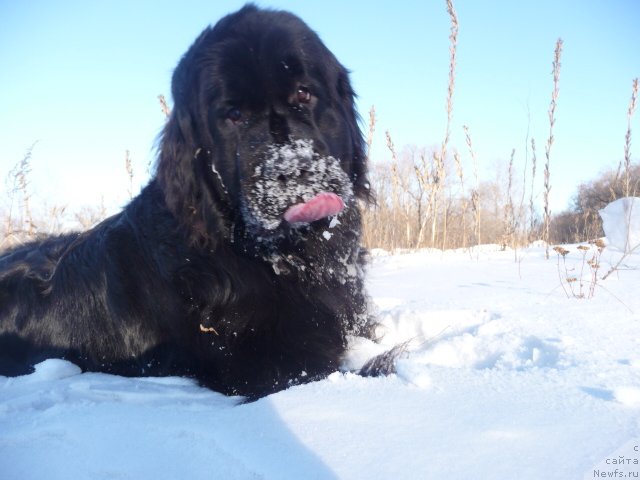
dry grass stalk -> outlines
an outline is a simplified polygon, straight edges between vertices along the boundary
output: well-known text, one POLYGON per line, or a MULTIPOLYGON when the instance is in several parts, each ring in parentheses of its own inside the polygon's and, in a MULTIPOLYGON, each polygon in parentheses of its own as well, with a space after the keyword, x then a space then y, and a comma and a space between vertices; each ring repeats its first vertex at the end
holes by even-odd
POLYGON ((533 241, 533 236, 535 229, 535 223, 534 192, 534 187, 536 175, 537 161, 535 139, 531 138, 532 160, 532 171, 531 186, 529 206, 530 221, 529 230, 529 241, 533 241))
POLYGON ((471 204, 475 219, 475 223, 474 227, 476 240, 476 245, 480 245, 481 241, 481 219, 480 198, 479 189, 480 185, 479 181, 478 164, 475 152, 473 146, 468 126, 464 124, 463 128, 466 141, 472 160, 474 172, 475 188, 471 194, 471 204))
POLYGON ((605 247, 605 243, 602 239, 598 239, 590 243, 595 247, 595 251, 592 256, 588 263, 590 267, 591 271, 591 280, 590 285, 589 294, 588 298, 593 298, 598 279, 598 273, 600 266, 600 258, 605 247))
POLYGON ((455 86, 455 74, 456 62, 457 42, 458 28, 459 28, 457 16, 453 4, 452 0, 447 0, 447 11, 449 14, 451 22, 451 32, 449 38, 450 42, 450 46, 449 50, 450 54, 449 70, 447 94, 447 103, 446 105, 447 119, 445 135, 442 145, 440 158, 443 163, 446 156, 447 148, 450 137, 450 130, 453 108, 453 98, 455 86))
POLYGON ((369 117, 367 141, 366 140, 367 146, 367 151, 366 156, 368 162, 370 160, 371 150, 374 135, 375 131, 376 121, 376 116, 375 107, 373 104, 369 112, 369 117))
POLYGON ((454 153, 454 159, 456 167, 456 172, 460 181, 461 190, 462 206, 462 248, 467 248, 467 227, 466 220, 469 202, 467 197, 465 194, 465 190, 464 173, 459 152, 456 150, 454 153))
POLYGON ((23 198, 23 208, 24 216, 23 218, 25 223, 27 235, 32 237, 35 232, 35 226, 34 224, 30 206, 30 195, 28 191, 28 176, 31 171, 30 161, 32 153, 32 149, 31 147, 19 165, 20 167, 17 173, 18 177, 17 178, 20 190, 21 190, 23 198))
POLYGON ((557 255, 558 260, 557 265, 558 274, 561 285, 568 298, 573 297, 577 299, 589 299, 593 298, 598 281, 598 273, 600 266, 600 259, 605 246, 604 242, 600 239, 592 242, 588 245, 579 245, 576 247, 580 255, 581 255, 578 274, 575 267, 569 267, 566 262, 566 258, 570 251, 561 246, 557 246, 553 248, 557 255), (589 272, 588 285, 585 284, 585 270, 588 266, 589 272), (560 267, 560 258, 562 258, 563 265, 560 267), (586 256, 591 253, 589 260, 586 256))
POLYGON ((397 168, 397 157, 393 141, 389 131, 388 130, 384 132, 386 137, 387 142, 387 146, 392 156, 392 168, 398 169, 397 168))
POLYGON ((168 106, 166 99, 164 95, 161 94, 157 97, 160 103, 161 107, 161 109, 167 119, 169 118, 171 112, 169 107, 168 106))
POLYGON ((130 201, 133 197, 133 181, 134 175, 132 163, 129 150, 125 150, 125 168, 127 173, 128 179, 128 189, 127 191, 130 201))
MULTIPOLYGON (((450 17, 451 26, 449 39, 450 41, 450 56, 446 106, 447 118, 445 134, 440 153, 435 159, 437 174, 439 180, 438 184, 438 192, 441 192, 444 185, 444 180, 446 176, 445 165, 445 161, 449 140, 453 109, 453 98, 455 86, 455 77, 457 42, 457 38, 459 27, 457 16, 452 0, 447 0, 447 11, 450 17)), ((444 209, 443 216, 444 220, 442 236, 442 249, 446 249, 447 227, 447 202, 443 200, 442 204, 444 209)), ((432 244, 435 245, 436 237, 436 228, 438 213, 438 203, 434 204, 432 227, 432 244)))
MULTIPOLYGON (((446 169, 443 157, 437 153, 434 153, 433 160, 435 172, 432 176, 434 192, 432 209, 433 208, 431 235, 431 245, 435 247, 437 240, 437 224, 440 206, 445 204, 444 199, 440 198, 444 189, 444 185, 446 177, 446 169)), ((443 238, 446 237, 446 230, 443 228, 443 238)), ((446 212, 444 212, 444 213, 446 217, 446 212)))
POLYGON ((21 220, 16 232, 14 229, 14 223, 10 213, 7 222, 7 236, 17 234, 20 236, 25 235, 29 238, 36 234, 36 226, 34 222, 30 204, 31 196, 29 192, 29 176, 31 172, 31 161, 33 149, 38 142, 34 142, 27 150, 22 159, 14 168, 9 175, 13 182, 12 193, 19 193, 21 198, 21 220))
MULTIPOLYGON (((379 215, 378 214, 379 205, 376 201, 374 205, 364 206, 364 221, 365 219, 364 232, 365 240, 371 240, 373 234, 372 229, 375 225, 379 215)), ((367 163, 370 163, 372 145, 375 129, 376 121, 375 110, 375 106, 372 105, 369 113, 369 117, 366 158, 367 163)))
POLYGON ((507 200, 505 204, 503 222, 504 228, 502 249, 505 250, 507 246, 514 246, 514 236, 516 228, 515 214, 512 195, 513 186, 514 170, 513 170, 515 154, 515 149, 512 150, 508 167, 507 200))
MULTIPOLYGON (((442 215, 442 237, 441 248, 443 251, 447 249, 448 229, 449 213, 449 209, 450 199, 443 195, 442 208, 443 208, 442 215)), ((434 217, 434 221, 436 220, 434 217)))
POLYGON ((544 174, 544 204, 543 227, 542 237, 545 244, 545 256, 548 260, 549 256, 549 249, 550 225, 551 221, 550 214, 549 202, 550 184, 550 174, 549 165, 548 161, 545 165, 544 174))
POLYGON ((426 152, 420 153, 420 166, 414 165, 414 171, 418 184, 419 191, 416 197, 416 203, 418 210, 418 232, 415 244, 415 248, 421 248, 424 237, 424 233, 428 219, 431 217, 434 207, 438 190, 434 185, 433 175, 430 174, 430 167, 428 164, 426 152), (428 191, 429 193, 426 208, 423 208, 422 202, 423 194, 428 191))
POLYGON ((401 184, 402 180, 399 172, 396 152, 392 138, 388 129, 385 133, 387 142, 387 146, 390 151, 392 156, 391 169, 391 173, 392 193, 391 191, 393 218, 394 220, 393 224, 397 225, 398 221, 397 214, 401 209, 400 204, 400 198, 401 184))
POLYGON ((638 93, 638 78, 634 78, 632 85, 632 94, 629 105, 627 116, 628 128, 625 137, 624 157, 625 173, 624 195, 627 197, 635 195, 635 191, 632 191, 630 183, 631 173, 631 153, 630 149, 631 145, 631 124, 636 108, 638 93))
POLYGON ((572 283, 568 279, 573 277, 569 277, 568 272, 568 268, 566 264, 566 255, 571 252, 560 246, 556 246, 552 249, 557 253, 557 270, 560 283, 567 297, 570 298, 570 294, 565 285, 565 281, 566 279, 568 284, 572 283), (563 279, 562 270, 560 263, 560 258, 562 258, 565 274, 565 279, 563 279))
MULTIPOLYGON (((625 176, 622 194, 626 197, 635 196, 636 192, 636 188, 631 189, 631 153, 630 149, 631 143, 631 125, 637 104, 638 90, 638 77, 632 82, 632 93, 627 113, 627 119, 628 125, 625 137, 624 158, 624 172, 625 176)), ((609 277, 613 272, 617 271, 622 262, 626 259, 628 255, 632 253, 640 247, 640 245, 631 246, 627 245, 621 258, 610 269, 603 277, 603 280, 609 277)), ((619 178, 621 166, 619 164, 614 182, 610 188, 612 195, 612 201, 618 197, 615 192, 614 187, 619 178)), ((627 228, 629 228, 633 207, 629 208, 627 223, 627 228)), ((627 235, 627 243, 629 241, 627 235)))
POLYGON ((544 172, 544 222, 543 239, 546 244, 545 257, 549 259, 549 241, 550 233, 551 213, 549 205, 549 196, 551 188, 550 179, 550 154, 552 146, 554 142, 553 129, 555 122, 555 113, 559 91, 560 62, 563 44, 562 39, 559 38, 556 43, 553 65, 553 82, 554 86, 548 113, 550 125, 549 131, 549 135, 545 151, 546 156, 546 160, 544 172))
POLYGON ((619 162, 614 177, 613 181, 609 185, 609 189, 608 187, 610 199, 611 202, 616 200, 620 196, 616 192, 618 186, 622 184, 622 191, 624 191, 624 186, 621 179, 621 174, 623 166, 624 160, 619 162))
MULTIPOLYGON (((531 231, 527 229, 526 214, 527 209, 525 206, 525 202, 527 186, 527 176, 529 152, 528 147, 530 132, 530 126, 531 122, 530 117, 529 107, 527 104, 527 110, 528 118, 526 138, 524 149, 524 162, 523 173, 522 190, 520 200, 518 207, 518 214, 520 222, 519 229, 522 228, 518 241, 522 243, 525 247, 529 241, 531 235, 531 231)), ((533 182, 532 187, 533 189, 533 182)))

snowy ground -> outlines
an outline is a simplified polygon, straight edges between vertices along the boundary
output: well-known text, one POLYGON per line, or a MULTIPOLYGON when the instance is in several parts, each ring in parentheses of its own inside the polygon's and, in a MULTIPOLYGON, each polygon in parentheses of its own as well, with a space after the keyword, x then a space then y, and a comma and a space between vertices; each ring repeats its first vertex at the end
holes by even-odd
MULTIPOLYGON (((128 379, 100 374, 80 374, 75 366, 60 360, 46 361, 32 376, 0 379, 0 478, 4 480, 57 479, 444 479, 557 479, 610 478, 640 478, 640 258, 633 256, 605 281, 599 280, 592 299, 567 298, 559 279, 581 274, 581 252, 572 247, 559 276, 555 252, 548 261, 540 248, 504 253, 488 247, 481 252, 423 252, 399 255, 376 254, 370 269, 369 286, 386 334, 381 347, 357 341, 349 361, 352 368, 379 351, 411 338, 409 350, 399 361, 398 374, 384 378, 361 378, 352 374, 335 373, 326 380, 293 388, 246 405, 201 388, 184 379, 128 379)), ((599 275, 605 274, 615 256, 605 248, 599 275)), ((583 292, 589 294, 590 267, 585 265, 583 292)), ((579 282, 573 282, 574 291, 581 292, 579 282)))

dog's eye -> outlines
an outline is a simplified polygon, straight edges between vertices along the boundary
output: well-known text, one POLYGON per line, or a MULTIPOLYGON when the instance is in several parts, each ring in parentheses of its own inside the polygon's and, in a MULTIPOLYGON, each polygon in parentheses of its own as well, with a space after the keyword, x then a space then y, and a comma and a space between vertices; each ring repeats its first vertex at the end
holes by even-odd
POLYGON ((229 109, 227 112, 227 118, 233 122, 233 123, 237 123, 241 121, 242 119, 242 113, 240 109, 234 107, 234 108, 229 109))
POLYGON ((303 86, 299 86, 297 92, 297 99, 298 103, 305 104, 309 103, 311 100, 311 94, 308 88, 303 86))

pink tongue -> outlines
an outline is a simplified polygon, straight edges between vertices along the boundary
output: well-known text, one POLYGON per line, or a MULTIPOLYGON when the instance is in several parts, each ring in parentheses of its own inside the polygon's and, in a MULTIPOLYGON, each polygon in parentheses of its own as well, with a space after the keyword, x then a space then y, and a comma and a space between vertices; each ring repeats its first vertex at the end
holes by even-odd
POLYGON ((334 193, 322 192, 307 202, 297 204, 290 207, 284 212, 284 218, 288 223, 307 222, 312 222, 332 215, 336 215, 344 209, 344 203, 340 197, 334 193))

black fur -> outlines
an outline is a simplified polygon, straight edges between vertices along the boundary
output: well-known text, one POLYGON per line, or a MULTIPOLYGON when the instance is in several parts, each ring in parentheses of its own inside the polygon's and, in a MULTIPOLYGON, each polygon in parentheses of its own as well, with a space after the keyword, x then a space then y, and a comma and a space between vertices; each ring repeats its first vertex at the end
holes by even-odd
POLYGON ((0 375, 27 374, 35 363, 50 357, 65 357, 85 370, 127 375, 185 375, 221 392, 256 397, 336 371, 345 351, 347 335, 365 335, 369 329, 362 275, 361 220, 357 202, 369 200, 363 145, 348 74, 313 32, 298 18, 286 12, 263 10, 249 5, 205 30, 182 58, 172 77, 173 111, 161 138, 155 177, 123 211, 83 233, 54 237, 8 250, 0 259, 0 375), (303 225, 273 224, 272 213, 289 189, 301 186, 313 192, 331 187, 348 203, 336 226, 326 219, 303 225), (286 155, 278 156, 278 148, 289 147, 288 153, 297 156, 300 139, 312 143, 313 153, 300 160, 301 170, 277 175, 283 191, 275 195, 264 177, 268 157, 277 171, 286 155), (330 158, 336 164, 309 180, 306 169, 313 161, 330 158))

